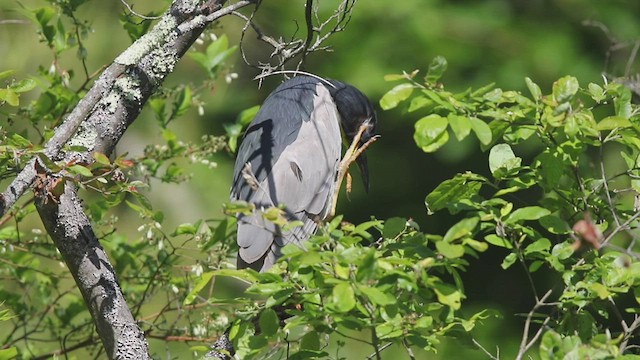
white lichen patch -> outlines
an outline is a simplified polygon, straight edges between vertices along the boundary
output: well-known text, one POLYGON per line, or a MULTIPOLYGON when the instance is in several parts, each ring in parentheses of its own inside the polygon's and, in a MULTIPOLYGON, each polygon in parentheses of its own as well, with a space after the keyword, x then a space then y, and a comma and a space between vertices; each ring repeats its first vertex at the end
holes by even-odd
POLYGON ((138 102, 142 99, 142 94, 140 88, 140 82, 139 78, 135 76, 130 74, 131 75, 121 77, 116 80, 114 84, 114 89, 120 93, 126 100, 133 102, 133 101, 138 102))
POLYGON ((115 60, 116 63, 127 65, 132 65, 136 64, 145 56, 162 44, 168 41, 170 33, 175 30, 177 23, 174 17, 169 15, 166 15, 154 26, 152 30, 138 39, 128 48, 119 55, 115 60))
POLYGON ((152 66, 153 70, 153 77, 157 80, 163 78, 167 74, 173 71, 178 60, 177 54, 170 53, 161 49, 153 51, 153 62, 152 66))
POLYGON ((75 135, 69 140, 68 145, 71 147, 79 146, 84 148, 90 151, 94 148, 98 133, 95 127, 85 122, 83 122, 78 129, 75 135))

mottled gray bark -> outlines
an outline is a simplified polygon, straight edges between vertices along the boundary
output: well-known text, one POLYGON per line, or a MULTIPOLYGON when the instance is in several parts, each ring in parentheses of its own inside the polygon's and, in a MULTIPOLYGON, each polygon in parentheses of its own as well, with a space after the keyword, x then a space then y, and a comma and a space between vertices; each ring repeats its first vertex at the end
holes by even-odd
MULTIPOLYGON (((48 232, 62 255, 78 286, 95 322, 97 331, 104 345, 107 354, 110 359, 149 359, 148 346, 143 334, 128 308, 122 292, 118 284, 115 272, 93 231, 89 220, 83 211, 81 202, 77 195, 77 188, 68 181, 64 186, 64 192, 59 196, 43 193, 35 204, 48 232)), ((48 191, 43 187, 43 192, 48 191)))
MULTIPOLYGON (((45 155, 53 159, 75 160, 86 165, 93 162, 93 152, 99 152, 109 155, 130 125, 136 118, 149 97, 173 70, 176 64, 205 28, 213 21, 253 2, 249 1, 239 1, 223 9, 224 0, 175 0, 167 12, 149 32, 124 51, 104 72, 85 96, 68 116, 46 145, 45 155), (63 149, 65 144, 85 147, 87 151, 65 153, 63 149)), ((63 180, 59 175, 50 173, 37 159, 33 159, 0 197, 0 216, 4 214, 28 188, 34 185, 36 193, 36 206, 46 228, 69 268, 88 306, 100 337, 110 359, 150 359, 147 343, 141 330, 129 310, 113 269, 90 224, 77 193, 77 188, 72 182, 63 180)))

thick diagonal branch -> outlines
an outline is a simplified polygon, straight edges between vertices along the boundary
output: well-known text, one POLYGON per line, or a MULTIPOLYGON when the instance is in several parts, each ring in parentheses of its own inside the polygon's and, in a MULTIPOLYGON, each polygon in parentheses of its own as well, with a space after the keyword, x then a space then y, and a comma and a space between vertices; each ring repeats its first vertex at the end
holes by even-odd
POLYGON ((95 322, 97 331, 104 345, 107 354, 110 359, 149 359, 148 346, 143 334, 128 308, 121 289, 118 284, 115 272, 91 227, 89 220, 83 211, 75 186, 67 182, 62 195, 52 197, 45 185, 42 189, 42 196, 38 196, 37 208, 47 231, 53 239, 74 278, 95 322))
MULTIPOLYGON (((169 10, 150 31, 118 56, 56 131, 53 137, 45 146, 45 155, 55 160, 73 160, 88 164, 93 162, 93 152, 110 154, 131 124, 136 119, 147 100, 206 27, 214 20, 242 6, 250 5, 251 1, 239 1, 223 9, 224 0, 211 0, 202 2, 187 0, 175 0, 169 10), (64 144, 83 147, 87 151, 77 152, 63 152, 64 144)), ((65 183, 59 175, 52 174, 35 158, 22 171, 0 199, 0 213, 4 214, 31 185, 38 179, 36 186, 36 206, 46 228, 69 268, 89 308, 108 356, 112 359, 149 359, 148 346, 141 331, 127 306, 113 269, 92 228, 77 194, 77 187, 69 181, 65 183)))

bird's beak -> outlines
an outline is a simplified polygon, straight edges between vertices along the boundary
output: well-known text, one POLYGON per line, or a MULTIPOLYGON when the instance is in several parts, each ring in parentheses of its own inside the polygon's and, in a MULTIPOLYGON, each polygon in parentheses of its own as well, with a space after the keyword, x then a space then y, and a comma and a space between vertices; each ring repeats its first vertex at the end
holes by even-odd
POLYGON ((369 190, 369 177, 368 164, 366 154, 362 153, 356 160, 356 162, 361 172, 361 174, 365 190, 368 194, 369 190))

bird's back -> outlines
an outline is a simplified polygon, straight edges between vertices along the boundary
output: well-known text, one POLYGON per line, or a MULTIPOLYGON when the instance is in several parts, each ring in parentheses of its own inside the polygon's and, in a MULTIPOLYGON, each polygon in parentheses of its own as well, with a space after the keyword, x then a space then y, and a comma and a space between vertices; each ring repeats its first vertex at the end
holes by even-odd
POLYGON ((238 262, 238 267, 250 267, 263 271, 269 268, 280 255, 280 248, 289 243, 300 244, 315 232, 317 226, 315 220, 326 217, 327 205, 335 184, 335 176, 341 153, 340 121, 336 106, 327 87, 320 81, 312 77, 298 76, 283 83, 267 98, 249 127, 239 148, 234 170, 231 199, 248 201, 256 205, 256 212, 252 215, 238 217, 238 243, 240 247, 238 262), (303 225, 285 233, 277 226, 264 219, 260 210, 284 204, 289 221, 300 220, 303 225))

